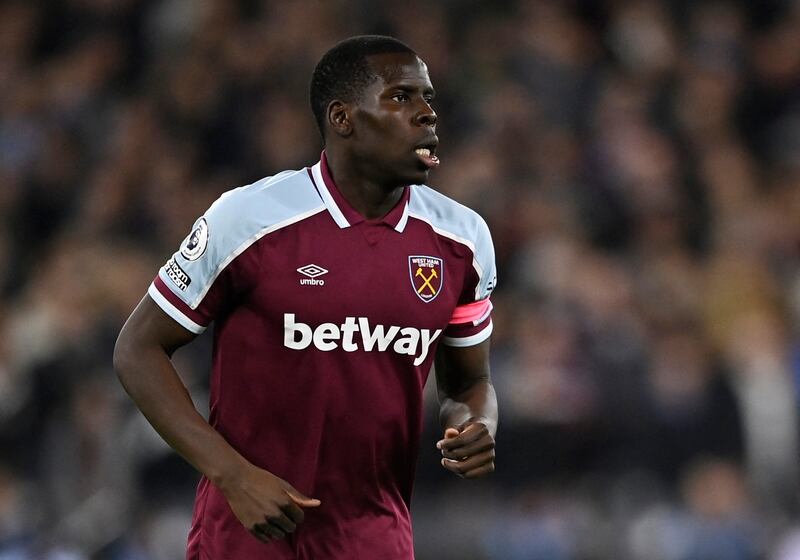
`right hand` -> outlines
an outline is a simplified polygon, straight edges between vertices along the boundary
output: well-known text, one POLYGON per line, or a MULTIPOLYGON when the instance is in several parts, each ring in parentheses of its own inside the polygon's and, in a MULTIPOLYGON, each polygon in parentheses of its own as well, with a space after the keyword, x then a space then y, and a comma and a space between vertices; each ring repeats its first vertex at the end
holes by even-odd
POLYGON ((295 531, 297 525, 304 520, 304 513, 302 508, 317 507, 321 504, 320 500, 307 497, 287 482, 265 470, 248 463, 242 470, 218 486, 225 496, 234 514, 250 533, 263 542, 269 542, 274 539, 280 539, 295 531))

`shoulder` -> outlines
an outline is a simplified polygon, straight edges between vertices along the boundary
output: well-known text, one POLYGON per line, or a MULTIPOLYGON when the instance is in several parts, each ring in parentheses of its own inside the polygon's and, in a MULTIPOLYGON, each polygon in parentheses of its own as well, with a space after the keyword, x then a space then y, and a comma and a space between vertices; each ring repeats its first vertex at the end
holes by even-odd
POLYGON ((466 243, 475 251, 475 245, 491 243, 491 236, 486 222, 478 213, 464 205, 440 193, 426 185, 412 185, 412 190, 409 202, 409 217, 418 219, 428 223, 434 230, 441 234, 466 243))
POLYGON ((254 262, 253 253, 246 253, 257 241, 272 232, 314 215, 325 208, 306 170, 287 171, 229 191, 220 196, 194 224, 191 232, 184 240, 179 249, 160 271, 163 281, 193 309, 197 307, 223 269, 235 261, 243 266, 254 262), (250 255, 250 259, 238 259, 243 254, 250 255))
POLYGON ((297 171, 287 171, 229 191, 220 196, 194 224, 192 232, 182 243, 178 256, 188 261, 196 261, 204 263, 208 273, 213 274, 264 236, 272 232, 301 221, 323 210, 324 206, 305 169, 297 171))
POLYGON ((453 240, 469 248, 473 256, 472 265, 477 274, 474 295, 475 301, 487 298, 496 284, 495 254, 490 232, 485 220, 475 211, 436 191, 425 185, 413 185, 409 205, 408 219, 417 219, 427 223, 437 234, 453 240))
POLYGON ((324 206, 305 169, 286 171, 260 180, 251 184, 233 189, 224 193, 212 204, 203 217, 209 221, 226 228, 228 237, 247 237, 264 229, 278 227, 286 223, 300 220, 321 210, 324 206))
POLYGON ((260 180, 251 184, 233 189, 221 195, 195 224, 194 232, 206 227, 209 242, 214 244, 219 255, 229 254, 249 245, 266 234, 300 221, 323 210, 324 206, 305 169, 283 172, 260 180))

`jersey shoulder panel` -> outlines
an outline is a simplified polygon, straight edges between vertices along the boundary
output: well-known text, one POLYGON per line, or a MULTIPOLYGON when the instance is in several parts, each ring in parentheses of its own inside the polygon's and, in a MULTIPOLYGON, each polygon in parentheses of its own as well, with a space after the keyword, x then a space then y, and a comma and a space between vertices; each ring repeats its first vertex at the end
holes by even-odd
POLYGON ((473 265, 480 278, 476 288, 476 299, 483 299, 489 296, 496 283, 495 254, 490 232, 484 219, 475 211, 425 185, 413 185, 409 206, 409 217, 425 221, 439 234, 452 239, 469 247, 473 254, 473 265))
POLYGON ((273 230, 303 218, 325 207, 305 170, 299 171, 286 171, 274 176, 267 177, 251 184, 233 189, 225 193, 211 205, 202 218, 215 225, 224 235, 213 238, 216 248, 223 253, 228 252, 253 236, 262 233, 264 229, 273 230))
POLYGON ((260 180, 252 184, 233 189, 221 195, 195 223, 191 233, 183 242, 168 264, 175 263, 174 269, 182 271, 187 281, 176 282, 174 276, 169 273, 169 266, 161 269, 162 278, 172 291, 193 309, 197 307, 221 271, 256 241, 267 234, 302 220, 324 210, 324 205, 305 170, 287 171, 260 180))

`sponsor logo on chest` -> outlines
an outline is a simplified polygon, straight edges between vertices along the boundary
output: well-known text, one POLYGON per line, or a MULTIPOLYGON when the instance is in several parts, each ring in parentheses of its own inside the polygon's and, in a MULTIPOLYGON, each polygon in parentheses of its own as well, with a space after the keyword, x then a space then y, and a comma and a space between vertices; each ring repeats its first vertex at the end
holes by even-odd
POLYGON ((325 284, 325 280, 318 278, 318 277, 328 273, 328 270, 318 265, 311 263, 295 270, 307 278, 300 278, 300 285, 317 285, 321 286, 325 284))
POLYGON ((323 323, 312 329, 310 325, 296 320, 295 313, 284 313, 284 346, 294 350, 305 350, 312 346, 318 350, 328 352, 341 348, 344 352, 367 351, 377 351, 381 352, 392 351, 398 354, 414 356, 413 366, 420 366, 428 356, 431 345, 442 332, 442 329, 431 330, 397 326, 371 325, 367 317, 346 317, 343 323, 323 323))

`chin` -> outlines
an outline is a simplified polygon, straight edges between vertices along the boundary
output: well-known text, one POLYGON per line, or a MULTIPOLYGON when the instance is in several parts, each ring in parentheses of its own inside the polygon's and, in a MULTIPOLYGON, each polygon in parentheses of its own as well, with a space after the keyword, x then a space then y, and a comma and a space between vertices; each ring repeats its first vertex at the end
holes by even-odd
POLYGON ((419 174, 411 180, 407 182, 409 183, 407 184, 423 184, 427 183, 428 177, 428 172, 424 172, 419 174))
POLYGON ((429 174, 429 169, 426 168, 421 170, 419 169, 409 175, 405 182, 408 184, 421 184, 427 182, 429 174))

